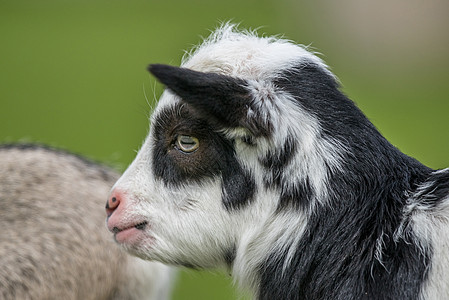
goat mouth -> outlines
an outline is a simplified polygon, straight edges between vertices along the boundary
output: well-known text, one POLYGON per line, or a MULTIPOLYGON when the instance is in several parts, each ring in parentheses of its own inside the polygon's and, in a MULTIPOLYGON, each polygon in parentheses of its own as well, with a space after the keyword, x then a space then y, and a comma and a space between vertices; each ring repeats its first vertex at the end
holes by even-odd
POLYGON ((136 224, 135 225, 120 229, 121 228, 115 227, 112 230, 112 232, 115 234, 117 234, 123 231, 128 230, 134 228, 140 230, 144 230, 148 224, 148 222, 146 221, 141 222, 136 224))
POLYGON ((115 227, 111 230, 114 234, 114 238, 117 243, 122 244, 132 245, 136 245, 149 238, 148 234, 145 231, 148 225, 148 221, 143 221, 127 227, 121 228, 115 227))

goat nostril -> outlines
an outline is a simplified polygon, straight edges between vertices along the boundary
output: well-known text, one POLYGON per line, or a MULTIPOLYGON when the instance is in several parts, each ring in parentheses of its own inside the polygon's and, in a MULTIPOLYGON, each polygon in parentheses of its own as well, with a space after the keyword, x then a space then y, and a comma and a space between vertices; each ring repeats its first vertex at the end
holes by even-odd
POLYGON ((105 208, 108 219, 119 206, 121 201, 116 192, 113 192, 113 196, 109 198, 107 202, 105 208))

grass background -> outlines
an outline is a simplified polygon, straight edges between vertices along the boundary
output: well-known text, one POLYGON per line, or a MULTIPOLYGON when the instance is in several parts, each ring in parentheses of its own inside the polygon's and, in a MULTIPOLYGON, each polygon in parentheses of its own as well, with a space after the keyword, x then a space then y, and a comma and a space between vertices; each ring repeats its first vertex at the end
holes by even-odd
MULTIPOLYGON (((401 150, 433 168, 449 167, 449 84, 449 37, 446 32, 449 27, 449 4, 443 0, 359 1, 228 0, 224 1, 138 0, 0 0, 0 142, 26 141, 44 143, 63 148, 115 166, 122 171, 132 160, 147 132, 150 107, 161 92, 161 87, 145 71, 149 63, 179 64, 183 53, 197 43, 222 21, 233 20, 245 28, 259 28, 260 33, 282 35, 299 43, 314 46, 342 82, 342 90, 353 99, 387 138, 401 150)), ((173 294, 173 299, 234 299, 238 297, 226 275, 185 270, 181 272, 173 294)))

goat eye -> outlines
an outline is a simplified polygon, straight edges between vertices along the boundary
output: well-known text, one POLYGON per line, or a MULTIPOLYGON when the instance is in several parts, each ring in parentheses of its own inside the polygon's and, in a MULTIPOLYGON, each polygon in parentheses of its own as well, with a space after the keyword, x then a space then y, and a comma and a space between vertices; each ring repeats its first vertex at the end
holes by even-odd
POLYGON ((179 135, 176 140, 176 147, 180 150, 187 153, 191 153, 198 149, 199 147, 199 140, 196 138, 191 136, 183 135, 179 135))

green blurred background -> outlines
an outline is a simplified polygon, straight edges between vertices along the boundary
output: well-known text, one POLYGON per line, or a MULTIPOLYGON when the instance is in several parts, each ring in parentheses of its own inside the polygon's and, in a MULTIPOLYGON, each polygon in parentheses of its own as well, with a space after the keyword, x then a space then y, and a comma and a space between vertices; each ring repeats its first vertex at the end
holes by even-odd
MULTIPOLYGON (((449 58, 449 2, 442 0, 388 0, 372 1, 350 0, 338 1, 248 0, 205 1, 143 0, 0 0, 0 142, 38 142, 64 148, 112 165, 123 171, 131 161, 148 131, 148 114, 162 88, 145 70, 148 63, 179 64, 184 51, 196 44, 222 21, 231 20, 238 23, 244 28, 259 28, 260 33, 282 35, 299 43, 309 45, 318 51, 341 81, 343 91, 354 100, 386 137, 404 152, 435 168, 449 167, 449 117, 449 58)), ((235 299, 239 297, 227 275, 186 270, 181 272, 174 291, 174 299, 235 299)))

